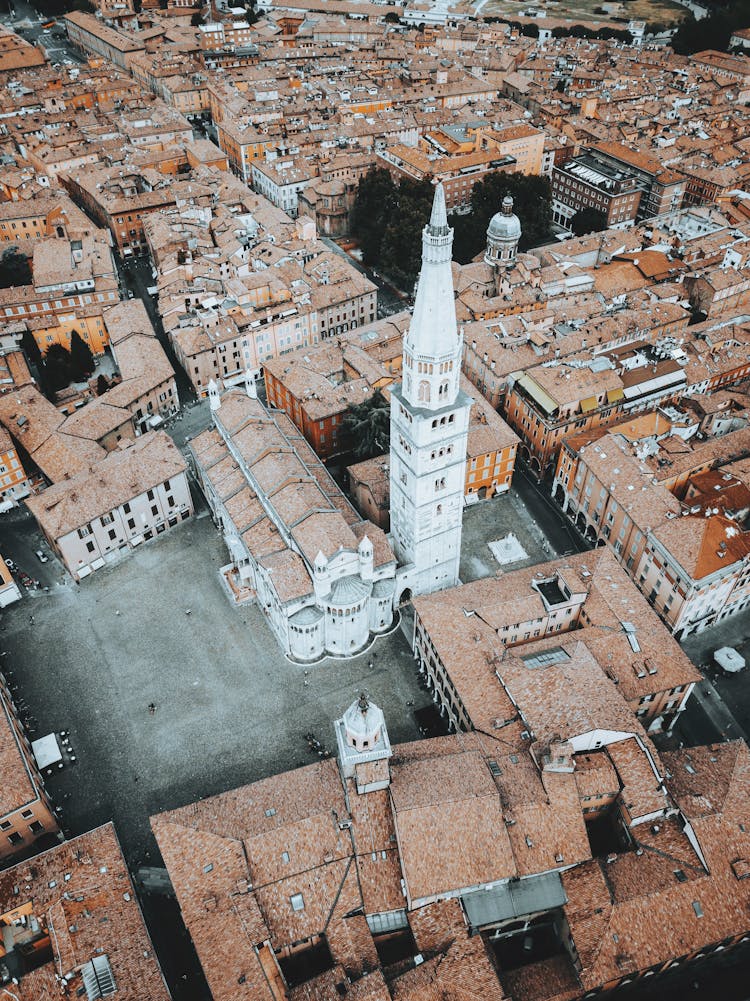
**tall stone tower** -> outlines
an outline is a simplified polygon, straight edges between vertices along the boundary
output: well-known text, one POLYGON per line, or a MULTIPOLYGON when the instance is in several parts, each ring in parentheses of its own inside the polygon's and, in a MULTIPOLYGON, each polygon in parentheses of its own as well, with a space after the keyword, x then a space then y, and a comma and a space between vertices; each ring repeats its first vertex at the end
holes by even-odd
POLYGON ((422 265, 412 319, 404 340, 402 383, 393 388, 391 404, 391 450, 390 473, 391 534, 395 552, 405 571, 403 577, 413 594, 426 593, 454 586, 458 582, 470 399, 460 388, 462 337, 457 328, 451 263, 453 232, 448 226, 443 185, 437 184, 430 221, 423 231, 422 265))

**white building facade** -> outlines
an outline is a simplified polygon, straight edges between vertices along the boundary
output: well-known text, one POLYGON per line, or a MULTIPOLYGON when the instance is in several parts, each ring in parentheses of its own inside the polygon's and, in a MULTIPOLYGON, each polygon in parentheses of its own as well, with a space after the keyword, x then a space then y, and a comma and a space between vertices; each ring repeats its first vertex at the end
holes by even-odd
POLYGON ((193 515, 194 508, 187 475, 187 466, 180 452, 166 433, 160 431, 144 434, 124 448, 112 451, 88 471, 57 483, 25 501, 53 551, 59 556, 74 579, 79 580, 110 563, 115 562, 138 546, 173 528, 193 515))
POLYGON ((451 263, 453 232, 448 226, 443 185, 437 185, 429 224, 423 230, 422 264, 411 325, 404 339, 402 384, 393 387, 391 402, 391 452, 390 471, 391 541, 401 567, 399 574, 399 595, 428 593, 458 584, 470 398, 460 388, 462 337, 457 328, 451 263))
POLYGON ((256 397, 254 380, 249 372, 245 392, 235 388, 221 395, 215 382, 208 388, 214 425, 191 442, 196 475, 215 519, 223 534, 232 562, 221 572, 234 581, 234 589, 255 599, 286 655, 299 662, 313 662, 325 656, 350 656, 365 648, 376 635, 386 633, 393 625, 396 560, 381 529, 359 518, 303 436, 283 411, 268 411, 256 397))

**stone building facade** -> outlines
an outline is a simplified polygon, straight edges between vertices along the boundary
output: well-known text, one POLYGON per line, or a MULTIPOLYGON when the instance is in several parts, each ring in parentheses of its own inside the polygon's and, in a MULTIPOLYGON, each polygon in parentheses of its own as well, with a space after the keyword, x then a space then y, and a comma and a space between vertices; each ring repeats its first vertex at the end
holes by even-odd
POLYGON ((390 468, 391 536, 400 565, 400 590, 418 594, 451 587, 458 583, 468 428, 471 399, 460 387, 463 338, 457 327, 451 264, 453 231, 448 225, 443 185, 437 184, 430 221, 423 231, 422 264, 411 325, 404 339, 402 383, 391 389, 391 464, 390 468))
POLYGON ((326 655, 349 656, 364 648, 374 634, 386 632, 393 623, 396 560, 382 530, 359 518, 300 432, 283 412, 267 410, 255 397, 254 380, 247 378, 247 394, 236 388, 222 395, 214 382, 209 390, 215 426, 199 435, 191 445, 197 476, 216 521, 223 533, 232 561, 225 570, 239 597, 254 597, 286 654, 298 661, 312 662, 326 655))

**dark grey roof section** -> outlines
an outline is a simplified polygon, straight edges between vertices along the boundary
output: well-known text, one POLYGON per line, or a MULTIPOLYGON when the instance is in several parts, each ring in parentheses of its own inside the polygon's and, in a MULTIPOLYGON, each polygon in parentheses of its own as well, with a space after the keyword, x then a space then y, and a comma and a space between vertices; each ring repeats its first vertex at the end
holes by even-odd
POLYGON ((470 924, 474 929, 521 917, 558 908, 568 901, 558 872, 550 872, 507 882, 488 890, 481 890, 463 896, 461 900, 470 924))

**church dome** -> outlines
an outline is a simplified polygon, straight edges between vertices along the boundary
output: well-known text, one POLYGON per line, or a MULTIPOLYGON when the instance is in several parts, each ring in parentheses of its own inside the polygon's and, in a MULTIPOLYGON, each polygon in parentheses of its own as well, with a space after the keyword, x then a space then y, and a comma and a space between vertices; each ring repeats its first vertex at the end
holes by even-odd
POLYGON ((487 236, 489 240, 519 241, 521 234, 521 222, 513 212, 513 199, 507 195, 503 200, 501 211, 495 214, 490 221, 487 232, 487 236))
POLYGON ((517 250, 522 231, 520 221, 513 211, 513 200, 509 195, 503 199, 501 211, 495 214, 490 221, 487 231, 487 241, 484 262, 494 268, 511 268, 515 263, 517 250))
POLYGON ((358 750, 369 749, 376 745, 384 725, 384 715, 381 709, 373 703, 363 694, 359 699, 352 703, 343 716, 343 723, 348 743, 358 750))

